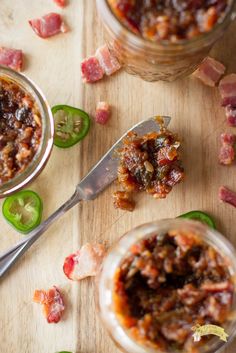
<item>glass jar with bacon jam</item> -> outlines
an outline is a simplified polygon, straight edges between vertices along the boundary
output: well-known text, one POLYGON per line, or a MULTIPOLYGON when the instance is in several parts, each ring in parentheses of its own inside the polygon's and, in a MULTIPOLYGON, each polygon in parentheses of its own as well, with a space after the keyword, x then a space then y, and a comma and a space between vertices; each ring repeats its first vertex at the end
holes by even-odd
POLYGON ((216 231, 198 222, 194 221, 176 219, 174 220, 165 220, 147 224, 138 227, 125 234, 111 249, 104 260, 97 286, 98 298, 98 305, 101 318, 110 335, 122 351, 132 353, 156 352, 161 353, 215 353, 227 344, 214 335, 203 336, 199 342, 194 342, 192 327, 212 324, 224 328, 230 343, 236 332, 236 317, 234 312, 236 307, 235 292, 236 254, 235 250, 228 240, 216 231))
POLYGON ((195 70, 198 64, 206 57, 212 46, 221 36, 234 17, 235 13, 236 0, 186 0, 186 1, 174 0, 97 0, 97 7, 105 27, 107 36, 107 40, 110 50, 116 55, 120 62, 129 73, 139 76, 145 80, 150 81, 162 80, 171 81, 191 73, 195 70))
POLYGON ((0 67, 0 197, 4 197, 22 188, 35 178, 41 171, 45 165, 49 157, 53 143, 53 138, 54 126, 52 114, 48 104, 41 92, 33 82, 25 76, 5 67, 0 67))

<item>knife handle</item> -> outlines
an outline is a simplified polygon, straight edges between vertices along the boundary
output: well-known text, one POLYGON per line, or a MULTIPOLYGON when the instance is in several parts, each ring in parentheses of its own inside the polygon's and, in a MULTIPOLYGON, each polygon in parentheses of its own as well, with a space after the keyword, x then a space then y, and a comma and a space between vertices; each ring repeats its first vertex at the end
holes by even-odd
POLYGON ((43 222, 37 227, 28 234, 25 238, 15 245, 2 254, 0 256, 0 279, 4 275, 27 250, 49 227, 51 224, 59 218, 80 201, 82 200, 79 192, 77 189, 68 201, 67 201, 59 208, 47 219, 43 222))

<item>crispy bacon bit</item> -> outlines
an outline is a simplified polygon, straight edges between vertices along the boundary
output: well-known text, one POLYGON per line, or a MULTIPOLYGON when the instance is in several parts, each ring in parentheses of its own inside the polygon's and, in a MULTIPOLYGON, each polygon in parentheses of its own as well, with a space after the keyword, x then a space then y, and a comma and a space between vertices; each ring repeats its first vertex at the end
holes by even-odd
POLYGON ((113 198, 113 203, 115 208, 119 208, 123 210, 126 210, 131 212, 134 210, 135 204, 133 200, 132 201, 132 196, 130 192, 122 191, 117 191, 112 194, 113 198))
POLYGON ((225 71, 225 66, 221 63, 210 57, 206 57, 203 61, 193 75, 199 79, 205 84, 212 87, 216 85, 225 71))
POLYGON ((219 199, 224 202, 228 203, 235 207, 236 207, 236 193, 224 186, 221 186, 219 190, 219 199))
POLYGON ((63 8, 64 7, 67 5, 67 0, 53 0, 58 6, 63 8))
POLYGON ((50 13, 40 18, 29 20, 29 23, 32 28, 37 35, 42 38, 47 38, 55 35, 61 32, 64 33, 68 31, 69 29, 62 19, 61 15, 60 15, 56 13, 50 13))
POLYGON ((104 125, 106 124, 110 117, 110 113, 111 113, 109 104, 106 102, 98 102, 96 109, 95 120, 98 123, 104 125))
POLYGON ((108 45, 103 45, 97 49, 95 56, 92 56, 82 61, 81 66, 81 70, 83 81, 83 82, 88 83, 92 83, 102 79, 103 75, 105 74, 109 76, 113 74, 115 72, 120 69, 121 66, 115 56, 112 55, 107 46, 108 45))
POLYGON ((204 290, 195 288, 192 283, 188 284, 186 284, 182 289, 178 289, 177 292, 181 302, 186 305, 189 306, 191 306, 196 304, 200 302, 205 298, 206 294, 206 293, 204 290))
POLYGON ((81 70, 83 82, 88 83, 93 83, 103 78, 104 72, 98 60, 95 56, 91 56, 83 61, 81 64, 81 70))
POLYGON ((87 243, 81 247, 81 249, 67 257, 64 262, 63 270, 65 274, 69 279, 78 281, 87 277, 92 276, 96 276, 100 269, 101 264, 105 254, 105 249, 104 245, 100 244, 93 244, 87 243))
POLYGON ((56 286, 52 286, 54 287, 48 290, 49 291, 41 290, 35 290, 33 300, 35 302, 43 305, 43 311, 48 323, 57 323, 61 320, 62 314, 65 308, 64 302, 61 294, 59 290, 56 286))
POLYGON ((226 106, 225 110, 228 124, 231 126, 236 127, 236 107, 233 107, 229 105, 227 106, 226 106))
POLYGON ((222 146, 220 147, 219 158, 219 162, 224 165, 230 165, 234 161, 235 155, 234 147, 235 139, 235 135, 228 133, 224 133, 222 134, 221 135, 221 140, 222 146))
POLYGON ((227 281, 223 281, 225 282, 214 283, 210 282, 206 282, 201 285, 201 290, 203 290, 209 292, 216 292, 229 291, 233 291, 233 287, 231 282, 227 281))
POLYGON ((17 71, 21 71, 22 70, 23 62, 23 53, 21 50, 8 48, 4 47, 0 47, 0 64, 4 66, 6 66, 12 69, 17 71))
POLYGON ((235 152, 233 146, 225 144, 221 146, 219 154, 219 162, 224 165, 229 165, 233 163, 235 156, 235 152))
POLYGON ((106 44, 98 48, 95 55, 99 61, 100 64, 104 71, 106 75, 110 76, 121 68, 121 66, 118 61, 117 58, 113 55, 111 53, 107 45, 106 44))
POLYGON ((236 136, 234 134, 228 133, 222 133, 220 139, 221 139, 221 143, 224 144, 228 144, 233 146, 236 141, 236 136))
POLYGON ((219 85, 219 89, 222 99, 222 104, 223 106, 227 106, 236 107, 236 74, 233 73, 226 76, 221 80, 219 85))

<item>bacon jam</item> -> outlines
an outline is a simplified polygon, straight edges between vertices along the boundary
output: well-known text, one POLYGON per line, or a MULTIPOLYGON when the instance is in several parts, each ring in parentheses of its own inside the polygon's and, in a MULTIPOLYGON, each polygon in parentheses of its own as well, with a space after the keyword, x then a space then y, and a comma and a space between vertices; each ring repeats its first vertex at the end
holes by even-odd
POLYGON ((115 274, 113 296, 114 310, 119 321, 133 339, 146 347, 151 347, 159 351, 168 352, 179 351, 187 353, 199 353, 201 346, 207 343, 212 336, 203 337, 199 343, 194 342, 191 328, 196 325, 213 324, 221 326, 227 321, 232 305, 234 289, 234 282, 229 270, 229 265, 223 256, 194 233, 179 231, 170 231, 165 234, 159 234, 143 239, 132 246, 121 262, 115 274))
POLYGON ((161 128, 160 132, 152 132, 142 136, 138 136, 134 133, 129 133, 128 137, 123 140, 123 145, 119 152, 120 160, 118 170, 118 181, 123 191, 118 191, 113 194, 114 204, 115 207, 130 211, 134 210, 134 203, 131 197, 133 192, 144 191, 156 198, 165 198, 175 185, 183 180, 184 175, 184 171, 181 164, 179 151, 180 143, 177 136, 164 128, 161 128))
POLYGON ((0 185, 1 185, 10 180, 15 176, 24 171, 30 163, 38 150, 41 139, 42 129, 41 116, 37 105, 32 96, 17 84, 10 80, 4 78, 0 78, 0 185))
POLYGON ((179 0, 153 0, 149 1, 145 0, 108 0, 109 5, 116 16, 122 24, 134 33, 148 40, 155 41, 168 40, 172 42, 177 42, 178 40, 189 39, 212 30, 214 26, 222 20, 225 14, 229 4, 229 0, 179 0))

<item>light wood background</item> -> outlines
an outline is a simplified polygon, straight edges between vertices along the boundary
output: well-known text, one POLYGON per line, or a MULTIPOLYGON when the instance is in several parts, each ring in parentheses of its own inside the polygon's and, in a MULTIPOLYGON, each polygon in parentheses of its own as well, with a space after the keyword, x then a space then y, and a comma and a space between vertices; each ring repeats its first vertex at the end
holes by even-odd
MULTIPOLYGON (((225 184, 236 191, 235 166, 227 167, 219 166, 217 159, 220 133, 230 129, 226 127, 224 112, 220 105, 217 89, 208 88, 193 78, 187 78, 170 84, 160 82, 148 83, 122 72, 93 85, 85 85, 81 82, 80 71, 81 59, 93 53, 97 47, 104 43, 104 35, 101 23, 98 18, 94 0, 70 0, 70 5, 62 11, 50 0, 0 0, 0 45, 24 49, 27 60, 24 72, 41 87, 51 105, 64 103, 79 107, 94 115, 96 103, 100 100, 107 100, 112 106, 112 117, 107 126, 92 125, 89 135, 83 142, 68 150, 54 149, 48 165, 40 176, 30 187, 42 196, 44 203, 44 219, 72 195, 75 186, 80 180, 125 130, 140 120, 156 114, 170 115, 172 119, 170 128, 182 137, 184 148, 184 163, 186 171, 186 181, 175 188, 166 200, 155 200, 145 195, 140 195, 136 210, 132 213, 115 210, 112 205, 111 194, 116 185, 111 186, 95 201, 81 203, 70 211, 47 231, 0 284, 0 353, 53 353, 62 349, 79 353, 113 353, 118 352, 101 325, 95 309, 95 290, 93 280, 85 280, 80 283, 70 282, 63 274, 62 267, 65 256, 74 251, 87 241, 104 241, 110 244, 131 228, 142 223, 162 218, 173 217, 193 209, 200 209, 208 212, 216 218, 218 229, 236 245, 236 233, 235 224, 236 210, 227 205, 219 203, 217 193, 220 185, 225 184), (48 288, 55 284, 62 288, 67 308, 62 322, 56 325, 48 325, 42 314, 42 307, 31 302, 34 289, 48 288), (56 36, 48 40, 42 40, 34 34, 27 22, 31 18, 46 14, 51 11, 62 12, 71 28, 71 32, 56 36)), ((227 65, 229 72, 236 71, 236 23, 234 23, 223 38, 214 48, 213 55, 227 65)), ((22 238, 0 216, 0 252, 6 249, 22 238)), ((233 353, 236 349, 236 342, 227 349, 227 353, 233 353)))

